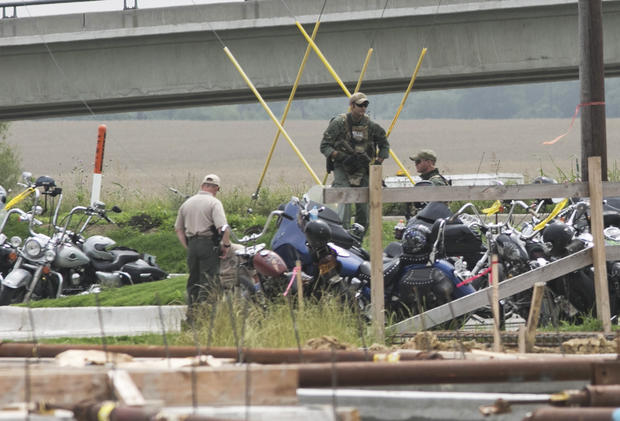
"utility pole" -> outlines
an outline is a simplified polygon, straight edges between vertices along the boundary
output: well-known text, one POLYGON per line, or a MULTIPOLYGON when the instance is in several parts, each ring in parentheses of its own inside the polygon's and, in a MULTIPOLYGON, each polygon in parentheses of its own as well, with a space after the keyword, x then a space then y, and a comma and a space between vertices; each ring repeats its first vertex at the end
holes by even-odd
POLYGON ((605 108, 603 45, 602 22, 602 0, 578 0, 578 17, 580 52, 579 76, 580 80, 581 128, 581 176, 583 181, 588 181, 588 158, 592 156, 600 156, 602 180, 607 181, 606 115, 605 108))

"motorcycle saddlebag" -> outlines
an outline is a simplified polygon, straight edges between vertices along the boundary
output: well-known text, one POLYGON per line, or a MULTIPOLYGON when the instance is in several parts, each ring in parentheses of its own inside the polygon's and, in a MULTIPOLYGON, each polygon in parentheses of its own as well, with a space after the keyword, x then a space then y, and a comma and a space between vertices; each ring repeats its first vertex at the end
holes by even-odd
MULTIPOLYGON (((445 225, 444 242, 443 246, 446 256, 461 256, 476 253, 484 250, 483 244, 480 238, 468 227, 462 224, 450 224, 445 225)), ((439 233, 439 221, 432 226, 430 242, 434 243, 439 233)))
POLYGON ((415 218, 431 224, 440 219, 446 219, 453 215, 449 208, 445 203, 441 202, 431 202, 414 216, 415 218))

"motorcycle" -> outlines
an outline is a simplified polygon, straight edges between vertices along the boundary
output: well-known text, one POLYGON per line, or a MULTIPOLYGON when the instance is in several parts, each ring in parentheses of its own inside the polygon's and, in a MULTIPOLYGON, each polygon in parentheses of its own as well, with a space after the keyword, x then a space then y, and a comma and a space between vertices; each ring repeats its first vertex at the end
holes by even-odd
MULTIPOLYGON (((12 303, 44 298, 56 298, 64 294, 73 294, 88 291, 96 285, 115 286, 162 279, 168 275, 156 265, 153 257, 144 256, 134 250, 126 249, 111 249, 114 245, 113 240, 102 236, 95 236, 85 240, 83 232, 93 221, 93 217, 98 217, 110 222, 103 203, 99 202, 87 207, 79 206, 73 208, 65 218, 63 224, 57 225, 58 212, 62 199, 62 190, 55 186, 53 180, 44 186, 43 195, 60 196, 52 222, 54 231, 50 236, 34 232, 32 219, 29 227, 30 235, 18 250, 18 257, 12 269, 3 279, 0 294, 0 305, 7 305, 12 303), (75 232, 69 229, 73 217, 80 213, 87 217, 75 232)), ((39 190, 35 189, 35 210, 40 195, 39 190)))
MULTIPOLYGON (((464 281, 471 275, 463 256, 479 256, 484 249, 480 240, 473 231, 463 224, 446 224, 447 220, 452 214, 446 204, 441 202, 432 202, 419 207, 419 212, 408 220, 405 228, 397 227, 394 237, 402 239, 388 245, 384 252, 384 278, 385 308, 398 320, 414 315, 472 293, 476 290, 464 281)), ((365 314, 369 315, 370 297, 370 272, 361 274, 363 284, 357 296, 359 304, 365 314)))
MULTIPOLYGON (((231 229, 231 237, 236 244, 233 248, 237 261, 235 286, 239 287, 242 291, 242 295, 252 298, 264 307, 267 301, 282 295, 293 277, 297 275, 294 269, 290 271, 282 258, 275 252, 266 248, 266 243, 256 243, 267 231, 274 217, 281 218, 290 218, 281 210, 274 210, 268 216, 264 226, 259 232, 248 232, 240 239, 231 229)), ((308 282, 313 278, 302 271, 300 275, 304 284, 308 282)))
POLYGON ((282 208, 283 213, 278 222, 278 228, 272 240, 271 247, 283 260, 289 270, 294 269, 297 260, 301 262, 302 272, 311 277, 312 281, 304 283, 304 294, 320 297, 325 290, 334 289, 340 294, 352 300, 354 291, 360 283, 359 277, 364 266, 369 268, 369 254, 360 246, 363 235, 363 227, 357 223, 349 230, 345 230, 337 214, 334 210, 305 196, 301 199, 294 197, 282 208))

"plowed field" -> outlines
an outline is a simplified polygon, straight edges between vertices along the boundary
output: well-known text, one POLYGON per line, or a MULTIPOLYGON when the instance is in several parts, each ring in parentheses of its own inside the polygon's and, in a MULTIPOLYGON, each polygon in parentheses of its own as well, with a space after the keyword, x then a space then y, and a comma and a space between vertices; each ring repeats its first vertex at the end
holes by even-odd
MULTIPOLYGON (((205 173, 213 172, 221 175, 225 189, 233 186, 250 191, 255 189, 276 132, 272 121, 106 121, 98 122, 53 120, 15 122, 11 124, 8 141, 19 146, 24 168, 36 176, 45 174, 54 177, 66 188, 79 183, 90 186, 94 159, 98 124, 104 123, 108 127, 104 165, 104 189, 111 191, 129 189, 156 194, 171 185, 192 192, 205 173)), ((576 160, 580 155, 580 131, 578 119, 569 134, 552 146, 541 144, 569 130, 570 119, 529 120, 399 120, 390 138, 394 153, 413 172, 409 156, 415 149, 427 147, 435 149, 439 156, 438 166, 445 174, 516 172, 532 178, 542 171, 557 178, 559 170, 569 173, 574 172, 576 160)), ((313 179, 285 138, 281 135, 263 185, 311 185, 313 179)), ((321 180, 324 175, 324 159, 319 152, 319 144, 327 121, 290 121, 284 125, 291 138, 321 180)), ((608 166, 613 170, 616 159, 620 157, 620 119, 610 119, 607 123, 608 166)), ((394 160, 389 159, 384 166, 384 175, 394 175, 397 170, 394 160)), ((385 127, 389 127, 389 121, 379 121, 385 127)))

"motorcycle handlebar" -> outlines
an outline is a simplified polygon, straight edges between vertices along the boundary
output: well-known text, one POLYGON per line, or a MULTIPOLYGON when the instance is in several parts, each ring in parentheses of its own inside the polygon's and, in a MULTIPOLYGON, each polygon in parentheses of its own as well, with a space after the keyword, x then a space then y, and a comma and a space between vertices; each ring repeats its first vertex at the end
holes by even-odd
POLYGON ((476 216, 477 222, 476 220, 475 224, 486 230, 492 229, 501 228, 508 225, 516 207, 518 205, 527 209, 530 209, 524 202, 520 201, 515 201, 513 200, 505 221, 496 224, 484 222, 480 215, 477 208, 473 203, 469 202, 462 206, 455 214, 448 218, 448 222, 452 223, 456 221, 459 216, 465 212, 469 208, 471 208, 476 216))
POLYGON ((274 216, 281 216, 288 219, 294 219, 287 215, 281 210, 273 210, 268 216, 264 226, 260 233, 247 235, 240 238, 236 235, 232 229, 230 229, 230 233, 232 237, 237 243, 242 244, 246 244, 256 240, 263 236, 266 232, 269 226, 271 221, 274 216))

